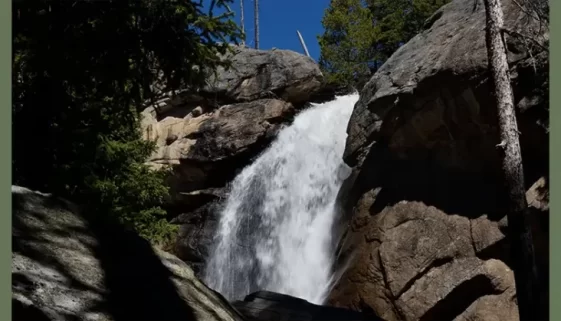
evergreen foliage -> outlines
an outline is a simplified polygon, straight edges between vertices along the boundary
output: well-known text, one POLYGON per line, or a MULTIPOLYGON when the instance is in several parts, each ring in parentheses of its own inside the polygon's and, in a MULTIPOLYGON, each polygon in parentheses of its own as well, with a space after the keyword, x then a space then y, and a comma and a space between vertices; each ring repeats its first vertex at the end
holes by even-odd
POLYGON ((380 66, 401 46, 421 31, 425 22, 437 9, 446 4, 450 0, 332 0, 324 15, 322 22, 325 31, 323 35, 318 37, 321 51, 320 64, 328 82, 360 89, 380 66))
POLYGON ((236 42, 242 34, 228 13, 215 17, 213 9, 227 6, 232 0, 213 0, 210 12, 204 12, 198 1, 161 1, 138 0, 100 1, 86 0, 76 1, 14 0, 13 8, 13 183, 67 197, 85 205, 86 209, 106 218, 120 220, 154 242, 165 242, 175 231, 167 222, 164 207, 169 192, 164 183, 165 171, 152 171, 144 163, 153 150, 154 145, 141 139, 139 114, 146 99, 153 99, 160 89, 166 91, 181 88, 196 88, 203 85, 208 73, 227 63, 216 58, 229 50, 229 42, 236 42))

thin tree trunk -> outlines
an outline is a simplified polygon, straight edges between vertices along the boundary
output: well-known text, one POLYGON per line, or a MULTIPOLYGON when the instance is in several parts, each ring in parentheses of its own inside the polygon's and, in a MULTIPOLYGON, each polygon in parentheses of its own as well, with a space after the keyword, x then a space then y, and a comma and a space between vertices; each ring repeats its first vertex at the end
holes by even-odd
POLYGON ((507 213, 512 260, 514 265, 514 270, 519 313, 521 321, 528 321, 537 320, 535 311, 540 308, 538 282, 533 240, 528 218, 528 208, 525 193, 525 186, 521 152, 512 88, 511 88, 508 64, 504 39, 502 33, 504 18, 500 0, 484 0, 486 13, 486 37, 489 66, 494 86, 494 93, 498 114, 501 141, 499 145, 502 161, 502 167, 508 195, 508 202, 507 213))
POLYGON ((254 0, 254 23, 255 35, 254 39, 255 49, 259 49, 259 7, 258 0, 254 0))
POLYGON ((240 0, 240 18, 241 30, 243 34, 242 45, 244 48, 245 46, 246 39, 245 32, 244 13, 244 0, 240 0))

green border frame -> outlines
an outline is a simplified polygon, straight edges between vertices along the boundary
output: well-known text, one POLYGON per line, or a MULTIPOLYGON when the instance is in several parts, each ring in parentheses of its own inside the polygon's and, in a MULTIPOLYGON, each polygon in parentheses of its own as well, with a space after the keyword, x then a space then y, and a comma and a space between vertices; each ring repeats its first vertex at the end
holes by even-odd
MULTIPOLYGON (((6 258, 10 257, 11 249, 11 191, 8 194, 8 187, 11 190, 11 123, 11 80, 12 34, 12 1, 2 1, 0 5, 0 33, 3 45, 0 50, 0 86, 1 90, 0 95, 1 103, 4 107, 0 108, 0 122, 4 124, 0 126, 0 138, 2 145, 2 149, 0 161, 1 178, 7 182, 2 189, 0 203, 2 216, 0 214, 0 253, 6 258)), ((0 320, 11 320, 11 260, 3 259, 0 262, 0 320)))
MULTIPOLYGON (((11 19, 12 5, 11 1, 1 1, 0 8, 0 31, 3 45, 0 51, 0 86, 2 90, 0 97, 2 104, 0 120, 4 125, 0 126, 0 138, 3 147, 0 167, 2 179, 7 182, 1 194, 0 205, 4 214, 0 216, 0 251, 7 259, 11 252, 11 214, 11 190, 8 194, 11 183, 11 70, 12 44, 12 30, 11 19)), ((561 63, 559 59, 561 55, 561 28, 561 2, 556 0, 550 0, 551 12, 551 34, 550 55, 551 59, 550 86, 550 106, 555 106, 561 104, 561 63)), ((555 169, 561 162, 561 110, 555 107, 550 109, 550 178, 550 195, 559 195, 561 191, 561 172, 555 169)), ((555 272, 561 269, 561 259, 556 255, 550 255, 550 320, 561 320, 561 305, 556 303, 561 301, 561 276, 555 272)), ((1 291, 0 320, 11 320, 11 262, 5 259, 0 261, 0 285, 1 291)), ((561 243, 561 235, 554 232, 561 224, 561 201, 551 196, 550 205, 550 223, 551 229, 550 238, 550 253, 555 253, 561 243)))

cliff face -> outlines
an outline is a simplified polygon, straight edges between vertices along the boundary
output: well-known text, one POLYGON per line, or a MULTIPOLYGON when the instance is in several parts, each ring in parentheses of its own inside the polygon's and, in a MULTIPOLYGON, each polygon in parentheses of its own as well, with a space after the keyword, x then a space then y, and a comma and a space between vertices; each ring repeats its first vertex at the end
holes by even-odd
MULTIPOLYGON (((487 57, 485 43, 485 12, 482 4, 468 0, 456 0, 442 8, 427 22, 423 31, 395 53, 364 87, 349 123, 345 162, 354 169, 339 195, 349 217, 339 249, 339 265, 348 267, 336 285, 329 299, 329 304, 363 310, 373 310, 385 320, 518 320, 514 284, 509 260, 501 174, 497 151, 498 133, 495 108, 487 72, 487 57)), ((546 283, 548 275, 548 78, 547 25, 529 16, 513 0, 502 0, 506 26, 510 34, 505 35, 517 108, 529 202, 534 211, 533 224, 540 271, 546 283)), ((547 311, 546 305, 535 310, 547 311)))

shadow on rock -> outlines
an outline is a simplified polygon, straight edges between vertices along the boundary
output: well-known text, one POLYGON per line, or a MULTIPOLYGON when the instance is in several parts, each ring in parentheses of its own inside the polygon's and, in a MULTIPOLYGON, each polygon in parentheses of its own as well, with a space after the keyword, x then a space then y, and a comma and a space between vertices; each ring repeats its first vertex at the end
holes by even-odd
POLYGON ((12 286, 13 296, 13 320, 113 320, 117 321, 136 320, 242 320, 239 316, 220 295, 209 289, 196 279, 192 271, 180 260, 168 254, 155 249, 145 240, 116 224, 109 224, 89 215, 77 215, 79 209, 72 204, 54 197, 23 189, 15 192, 13 187, 13 230, 12 234, 13 250, 12 286))

